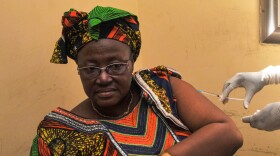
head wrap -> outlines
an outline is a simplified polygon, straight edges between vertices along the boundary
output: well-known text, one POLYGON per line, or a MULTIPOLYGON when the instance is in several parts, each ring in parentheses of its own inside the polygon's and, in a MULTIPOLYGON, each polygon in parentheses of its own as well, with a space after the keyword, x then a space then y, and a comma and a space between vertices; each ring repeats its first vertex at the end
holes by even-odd
POLYGON ((141 44, 141 37, 139 29, 139 23, 137 17, 129 12, 114 8, 110 7, 106 7, 96 6, 92 11, 88 13, 79 11, 71 9, 63 14, 62 19, 62 27, 63 25, 62 35, 56 43, 52 57, 50 62, 55 63, 64 64, 68 63, 67 56, 73 60, 77 61, 77 55, 79 50, 85 45, 94 39, 96 41, 100 39, 113 39, 121 42, 128 45, 130 47, 133 54, 133 59, 135 62, 140 52, 141 44))

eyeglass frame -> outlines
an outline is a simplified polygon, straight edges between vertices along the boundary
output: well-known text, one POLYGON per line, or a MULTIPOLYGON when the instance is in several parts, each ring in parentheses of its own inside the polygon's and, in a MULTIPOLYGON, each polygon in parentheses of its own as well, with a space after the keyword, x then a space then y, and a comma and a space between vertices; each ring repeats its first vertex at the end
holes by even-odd
MULTIPOLYGON (((102 73, 103 69, 106 73, 107 74, 111 76, 119 76, 125 73, 126 70, 128 69, 129 65, 129 61, 133 61, 130 59, 128 60, 123 61, 125 62, 118 62, 109 64, 103 67, 94 66, 78 67, 77 68, 77 69, 79 73, 80 75, 80 72, 79 71, 85 69, 91 68, 94 67, 94 68, 99 70, 98 74, 97 75, 90 78, 91 79, 95 79, 102 73), (126 69, 123 72, 124 73, 118 74, 111 74, 107 72, 111 70, 108 69, 108 65, 109 66, 115 65, 116 64, 126 65, 126 69)), ((85 76, 88 78, 90 77, 85 76)))

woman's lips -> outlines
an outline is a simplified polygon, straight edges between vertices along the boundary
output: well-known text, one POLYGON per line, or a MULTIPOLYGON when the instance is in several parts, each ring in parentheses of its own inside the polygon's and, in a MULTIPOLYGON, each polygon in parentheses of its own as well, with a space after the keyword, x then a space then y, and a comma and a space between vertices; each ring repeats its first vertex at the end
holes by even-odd
POLYGON ((115 90, 100 90, 95 93, 98 97, 105 98, 110 97, 114 94, 115 90))

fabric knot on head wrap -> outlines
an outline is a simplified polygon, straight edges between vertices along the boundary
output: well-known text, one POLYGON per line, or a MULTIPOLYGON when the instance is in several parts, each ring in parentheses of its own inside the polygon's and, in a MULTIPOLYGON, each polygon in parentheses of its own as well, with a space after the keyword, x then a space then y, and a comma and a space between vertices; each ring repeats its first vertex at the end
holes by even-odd
POLYGON ((86 12, 80 12, 74 9, 70 9, 69 11, 65 12, 62 18, 62 27, 63 25, 62 35, 56 43, 54 51, 50 62, 55 63, 64 64, 68 63, 67 56, 77 62, 77 55, 79 50, 85 45, 94 39, 96 41, 100 39, 113 39, 121 42, 129 46, 133 55, 133 59, 135 62, 139 54, 141 46, 141 37, 139 29, 139 23, 137 17, 129 12, 110 7, 106 7, 96 6, 92 11, 87 14, 86 12))

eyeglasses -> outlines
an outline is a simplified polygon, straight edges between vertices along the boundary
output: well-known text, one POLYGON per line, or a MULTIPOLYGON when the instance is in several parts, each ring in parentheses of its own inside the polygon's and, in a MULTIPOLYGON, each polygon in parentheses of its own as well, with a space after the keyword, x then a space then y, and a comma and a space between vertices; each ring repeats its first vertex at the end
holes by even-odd
POLYGON ((113 63, 108 65, 104 67, 91 66, 85 67, 77 68, 86 78, 90 78, 90 79, 98 77, 101 74, 102 70, 105 70, 107 74, 108 74, 112 76, 120 75, 124 74, 124 73, 128 68, 128 64, 129 60, 125 62, 127 63, 113 63))

